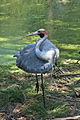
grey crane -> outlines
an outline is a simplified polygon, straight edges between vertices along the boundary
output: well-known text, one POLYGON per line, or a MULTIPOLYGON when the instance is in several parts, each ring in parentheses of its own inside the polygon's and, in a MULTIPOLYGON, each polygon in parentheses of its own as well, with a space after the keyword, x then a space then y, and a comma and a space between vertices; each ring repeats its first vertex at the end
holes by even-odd
POLYGON ((39 38, 36 43, 29 44, 29 45, 24 47, 21 51, 15 54, 14 57, 17 57, 16 64, 19 68, 27 72, 34 73, 36 74, 36 80, 37 82, 36 84, 37 94, 39 90, 39 85, 38 80, 37 73, 41 73, 41 80, 42 92, 43 98, 44 108, 45 106, 45 100, 44 93, 43 78, 43 73, 45 73, 52 69, 55 64, 57 61, 59 57, 59 49, 47 39, 48 35, 48 32, 44 29, 41 29, 37 30, 37 31, 30 34, 25 35, 25 37, 34 35, 38 35, 40 36, 40 40, 39 38))

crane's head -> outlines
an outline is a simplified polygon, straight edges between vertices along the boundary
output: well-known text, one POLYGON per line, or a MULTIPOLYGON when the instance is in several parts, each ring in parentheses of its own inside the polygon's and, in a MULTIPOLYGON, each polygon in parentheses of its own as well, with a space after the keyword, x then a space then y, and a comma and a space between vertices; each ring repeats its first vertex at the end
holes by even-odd
POLYGON ((37 30, 37 31, 30 34, 25 35, 24 37, 35 35, 39 35, 42 39, 46 34, 48 37, 48 32, 44 29, 41 29, 37 30))

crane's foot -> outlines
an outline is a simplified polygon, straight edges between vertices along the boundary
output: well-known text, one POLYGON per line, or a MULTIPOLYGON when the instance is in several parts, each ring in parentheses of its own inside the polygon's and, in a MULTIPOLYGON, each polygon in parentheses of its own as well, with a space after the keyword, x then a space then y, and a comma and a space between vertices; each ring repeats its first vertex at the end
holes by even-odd
POLYGON ((39 86, 38 77, 36 73, 36 81, 37 81, 35 90, 37 91, 37 95, 39 91, 39 86))
POLYGON ((43 100, 44 108, 46 108, 45 104, 45 100, 44 89, 43 76, 43 74, 41 74, 41 84, 42 92, 43 100))

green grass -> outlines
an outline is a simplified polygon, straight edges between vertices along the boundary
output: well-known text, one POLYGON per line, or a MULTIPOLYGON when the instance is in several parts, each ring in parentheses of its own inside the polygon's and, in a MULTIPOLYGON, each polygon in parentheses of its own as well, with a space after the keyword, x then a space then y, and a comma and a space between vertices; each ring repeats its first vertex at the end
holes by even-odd
MULTIPOLYGON (((72 79, 69 81, 65 81, 66 79, 57 79, 50 77, 52 76, 47 76, 47 78, 44 74, 44 78, 45 84, 44 82, 45 88, 46 108, 46 110, 43 105, 41 86, 40 89, 39 94, 36 93, 35 88, 35 82, 36 84, 35 76, 28 77, 25 72, 24 72, 20 70, 16 71, 16 69, 15 69, 11 66, 6 66, 2 65, 4 66, 0 66, 1 73, 0 74, 0 109, 4 109, 7 105, 8 107, 5 111, 5 112, 10 110, 9 106, 14 106, 14 110, 15 108, 15 102, 16 104, 16 105, 21 104, 19 108, 22 110, 18 113, 15 113, 16 116, 25 116, 28 118, 46 119, 50 119, 60 117, 64 117, 78 115, 80 111, 78 106, 79 104, 80 103, 76 102, 78 110, 74 112, 74 114, 71 112, 73 111, 71 107, 72 106, 74 107, 75 100, 74 102, 72 101, 71 103, 70 99, 73 100, 78 98, 80 96, 76 96, 76 94, 74 90, 77 87, 79 87, 79 77, 77 80, 76 77, 73 79, 72 79), (11 72, 14 71, 15 70, 15 72, 11 72), (68 98, 69 97, 71 98, 68 98)), ((79 66, 74 66, 74 72, 78 72, 77 71, 79 68, 79 66)), ((39 80, 39 84, 40 82, 40 76, 38 76, 39 80)), ((67 65, 63 67, 68 67, 68 65, 67 65)), ((71 68, 70 68, 71 70, 73 69, 71 68)), ((12 113, 13 115, 13 112, 12 113)))

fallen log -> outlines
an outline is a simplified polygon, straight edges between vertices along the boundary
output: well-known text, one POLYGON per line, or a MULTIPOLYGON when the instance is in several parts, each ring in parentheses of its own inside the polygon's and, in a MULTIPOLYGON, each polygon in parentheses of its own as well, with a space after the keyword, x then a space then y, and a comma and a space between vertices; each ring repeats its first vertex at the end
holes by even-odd
POLYGON ((72 117, 60 118, 52 119, 55 120, 80 120, 80 116, 76 116, 72 117))

